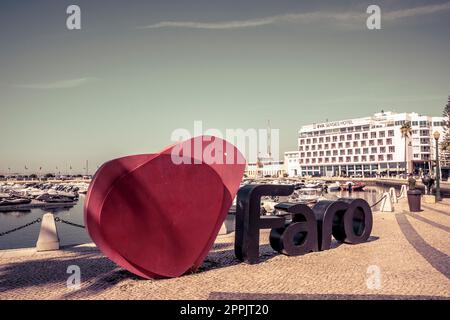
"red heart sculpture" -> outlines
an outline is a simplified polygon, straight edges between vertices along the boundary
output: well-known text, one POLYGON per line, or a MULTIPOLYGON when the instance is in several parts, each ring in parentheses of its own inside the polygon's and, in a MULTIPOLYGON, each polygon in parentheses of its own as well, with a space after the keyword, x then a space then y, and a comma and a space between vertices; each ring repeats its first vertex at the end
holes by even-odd
POLYGON ((92 239, 100 250, 115 263, 144 278, 177 277, 200 266, 211 247, 234 199, 243 175, 245 160, 237 148, 224 140, 208 136, 200 136, 174 145, 156 154, 128 156, 107 162, 96 173, 88 191, 85 202, 85 224, 92 239))

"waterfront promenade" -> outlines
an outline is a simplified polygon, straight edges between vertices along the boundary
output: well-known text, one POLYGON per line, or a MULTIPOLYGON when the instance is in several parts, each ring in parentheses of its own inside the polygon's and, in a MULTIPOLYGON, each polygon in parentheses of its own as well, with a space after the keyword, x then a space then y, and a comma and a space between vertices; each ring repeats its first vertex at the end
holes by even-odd
POLYGON ((36 253, 34 249, 10 250, 0 251, 0 299, 323 299, 450 299, 450 199, 445 199, 439 204, 423 204, 421 213, 408 213, 405 198, 395 205, 395 213, 374 212, 374 226, 371 237, 368 242, 356 245, 334 243, 332 249, 294 257, 275 254, 268 244, 268 231, 262 231, 261 262, 255 265, 240 263, 234 256, 234 233, 218 237, 214 246, 201 268, 196 273, 173 279, 153 280, 142 280, 115 265, 102 255, 93 244, 83 245, 45 253, 36 253), (81 270, 81 286, 79 290, 67 289, 66 282, 69 276, 66 272, 69 265, 78 265, 81 270), (379 286, 372 284, 373 270, 380 270, 379 286))

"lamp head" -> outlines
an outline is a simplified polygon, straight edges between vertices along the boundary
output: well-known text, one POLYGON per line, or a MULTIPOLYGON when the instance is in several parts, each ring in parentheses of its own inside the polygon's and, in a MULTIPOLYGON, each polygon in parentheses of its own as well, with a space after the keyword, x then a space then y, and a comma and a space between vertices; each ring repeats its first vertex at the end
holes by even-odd
POLYGON ((439 140, 440 134, 438 131, 435 131, 433 134, 435 140, 439 140))

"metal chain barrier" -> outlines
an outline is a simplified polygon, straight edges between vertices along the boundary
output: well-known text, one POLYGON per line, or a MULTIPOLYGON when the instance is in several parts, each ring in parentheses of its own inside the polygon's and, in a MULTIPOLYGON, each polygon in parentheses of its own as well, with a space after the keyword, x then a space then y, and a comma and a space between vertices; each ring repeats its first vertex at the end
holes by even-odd
POLYGON ((58 217, 55 217, 55 221, 58 222, 64 223, 69 225, 81 228, 85 228, 85 226, 78 224, 62 219, 58 217))
POLYGON ((376 206, 378 204, 387 197, 385 196, 382 197, 382 198, 370 206, 370 208, 372 208, 376 206))
POLYGON ((22 229, 32 225, 36 223, 42 222, 40 221, 43 219, 39 218, 35 220, 26 224, 10 230, 3 232, 0 233, 0 237, 11 233, 22 229))

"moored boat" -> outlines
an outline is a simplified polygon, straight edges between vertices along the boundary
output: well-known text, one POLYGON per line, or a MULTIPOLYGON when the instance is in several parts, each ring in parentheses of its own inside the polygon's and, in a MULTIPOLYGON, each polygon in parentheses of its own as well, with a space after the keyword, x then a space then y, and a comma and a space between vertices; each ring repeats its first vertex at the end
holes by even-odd
POLYGON ((361 182, 357 182, 355 183, 351 181, 350 181, 341 185, 342 190, 347 191, 349 191, 349 187, 351 186, 351 190, 354 191, 363 191, 365 184, 361 182))

